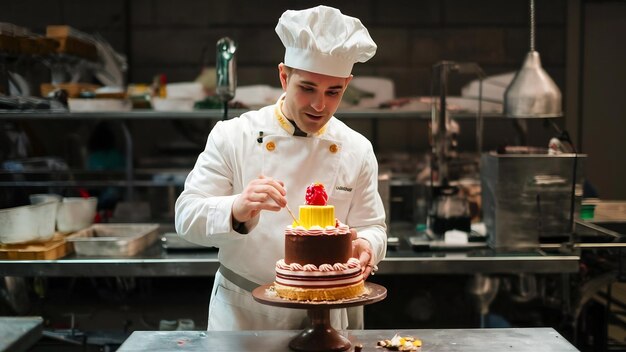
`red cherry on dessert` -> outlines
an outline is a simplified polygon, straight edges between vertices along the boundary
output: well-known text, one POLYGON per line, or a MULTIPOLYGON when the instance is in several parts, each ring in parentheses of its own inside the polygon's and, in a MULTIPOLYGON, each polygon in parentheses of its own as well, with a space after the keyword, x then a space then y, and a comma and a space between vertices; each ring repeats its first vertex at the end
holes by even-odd
POLYGON ((322 206, 327 204, 328 196, 322 183, 314 183, 307 187, 306 192, 305 201, 307 205, 315 205, 322 206))

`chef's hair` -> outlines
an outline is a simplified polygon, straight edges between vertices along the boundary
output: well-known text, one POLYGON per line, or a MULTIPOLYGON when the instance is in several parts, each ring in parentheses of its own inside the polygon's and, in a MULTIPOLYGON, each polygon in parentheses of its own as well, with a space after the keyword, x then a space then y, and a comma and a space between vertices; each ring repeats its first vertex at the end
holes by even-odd
POLYGON ((287 78, 290 78, 291 74, 297 69, 295 69, 289 66, 283 64, 284 71, 286 72, 287 76, 287 78))

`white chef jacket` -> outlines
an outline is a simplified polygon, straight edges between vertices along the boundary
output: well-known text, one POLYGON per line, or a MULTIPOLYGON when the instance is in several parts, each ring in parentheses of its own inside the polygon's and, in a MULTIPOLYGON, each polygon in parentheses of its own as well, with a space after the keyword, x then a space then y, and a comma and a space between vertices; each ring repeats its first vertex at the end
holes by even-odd
MULTIPOLYGON (((371 245, 374 263, 378 263, 384 258, 386 249, 386 232, 384 208, 378 192, 378 166, 370 141, 334 117, 317 133, 306 137, 293 136, 294 127, 281 112, 282 96, 276 104, 243 114, 238 118, 217 123, 209 135, 206 146, 186 180, 184 190, 177 200, 175 208, 175 223, 177 232, 188 241, 219 248, 218 257, 221 264, 244 278, 260 285, 272 283, 275 277, 275 262, 284 257, 284 229, 293 221, 287 211, 261 211, 258 217, 245 223, 249 233, 243 235, 233 230, 231 221, 232 205, 235 199, 251 181, 262 175, 284 181, 287 201, 295 213, 304 202, 306 187, 315 181, 324 184, 329 196, 328 205, 335 205, 335 216, 342 222, 357 230, 358 236, 367 239, 371 245)), ((307 311, 268 306, 256 302, 250 293, 226 279, 218 272, 215 279, 209 310, 209 330, 300 329, 307 311)), ((334 328, 348 329, 345 309, 330 313, 334 328)))

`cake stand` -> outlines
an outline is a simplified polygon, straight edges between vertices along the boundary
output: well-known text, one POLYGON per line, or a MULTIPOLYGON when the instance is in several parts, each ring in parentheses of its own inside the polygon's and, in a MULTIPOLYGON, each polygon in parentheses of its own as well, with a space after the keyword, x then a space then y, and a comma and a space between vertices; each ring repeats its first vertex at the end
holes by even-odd
POLYGON ((290 348, 297 351, 343 351, 348 350, 351 346, 350 341, 338 333, 330 324, 330 310, 334 309, 371 304, 382 300, 387 296, 387 291, 385 287, 372 283, 366 282, 365 286, 367 294, 352 299, 333 301, 295 301, 282 298, 270 293, 271 284, 263 285, 253 290, 252 295, 257 302, 268 305, 286 308, 306 309, 312 326, 304 330, 291 340, 289 344, 290 348))

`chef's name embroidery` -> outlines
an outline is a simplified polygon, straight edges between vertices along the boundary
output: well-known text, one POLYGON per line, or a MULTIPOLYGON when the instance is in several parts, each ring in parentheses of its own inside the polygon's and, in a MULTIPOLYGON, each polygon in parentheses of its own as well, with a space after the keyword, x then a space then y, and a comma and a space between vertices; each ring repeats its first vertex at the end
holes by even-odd
POLYGON ((352 192, 352 188, 351 187, 341 186, 336 186, 335 189, 339 191, 352 192))

